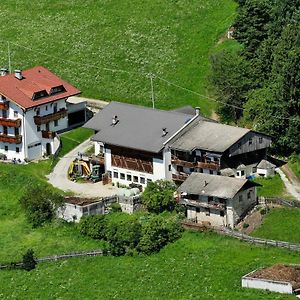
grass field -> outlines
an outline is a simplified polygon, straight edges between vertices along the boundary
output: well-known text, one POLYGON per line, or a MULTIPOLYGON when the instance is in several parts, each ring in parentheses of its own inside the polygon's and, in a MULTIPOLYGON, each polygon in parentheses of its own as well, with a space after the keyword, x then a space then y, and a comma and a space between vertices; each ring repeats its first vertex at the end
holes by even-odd
MULTIPOLYGON (((2 46, 0 50, 0 66, 7 66, 7 41, 10 41, 12 69, 19 68, 24 69, 38 65, 43 65, 80 88, 85 96, 101 99, 122 101, 150 106, 151 92, 149 73, 153 73, 168 80, 204 95, 208 94, 206 77, 209 71, 209 54, 215 51, 217 42, 226 30, 233 22, 236 4, 233 0, 202 0, 182 1, 148 0, 144 1, 134 0, 111 1, 79 0, 43 0, 21 1, 8 0, 0 2, 0 13, 1 17, 0 32, 2 46), (122 69, 126 72, 111 71, 107 69, 122 69)), ((154 83, 156 106, 160 108, 171 108, 189 104, 201 107, 204 113, 209 114, 215 105, 211 101, 170 85, 156 77, 154 83)))
POLYGON ((287 241, 296 243, 300 243, 300 209, 284 208, 275 208, 270 210, 270 211, 265 217, 261 226, 256 230, 252 234, 253 236, 267 238, 277 240, 287 241))
POLYGON ((300 182, 300 154, 296 155, 297 154, 292 154, 288 162, 289 167, 291 168, 295 175, 298 179, 300 182))
POLYGON ((40 264, 37 269, 31 272, 17 271, 0 271, 0 278, 1 282, 0 289, 1 299, 24 299, 24 295, 29 299, 182 299, 293 299, 295 297, 256 290, 241 289, 241 276, 252 270, 262 266, 268 266, 278 262, 291 263, 299 263, 300 254, 279 249, 254 246, 214 234, 209 234, 186 232, 182 238, 173 244, 168 246, 159 253, 148 257, 141 256, 137 257, 103 257, 87 258, 40 264))
POLYGON ((257 177, 254 181, 262 185, 262 187, 257 187, 257 192, 258 196, 269 197, 285 197, 286 195, 286 190, 284 184, 279 175, 280 174, 276 174, 276 175, 272 177, 263 178, 257 177))

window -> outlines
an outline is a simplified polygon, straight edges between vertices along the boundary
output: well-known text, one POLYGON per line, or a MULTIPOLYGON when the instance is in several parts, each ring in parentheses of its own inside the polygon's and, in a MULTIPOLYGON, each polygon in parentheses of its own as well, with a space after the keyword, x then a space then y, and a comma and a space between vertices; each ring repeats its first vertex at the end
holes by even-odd
POLYGON ((66 91, 63 85, 59 85, 61 86, 57 86, 52 88, 50 93, 51 95, 56 94, 61 92, 65 92, 66 91))
POLYGON ((16 136, 20 135, 19 134, 19 128, 15 127, 14 130, 15 137, 16 136))
POLYGON ((224 211, 221 210, 220 212, 220 216, 223 217, 224 217, 225 213, 224 215, 224 211))
POLYGON ((199 200, 199 195, 195 194, 190 194, 189 198, 192 200, 199 200))
POLYGON ((41 130, 41 128, 38 124, 37 128, 37 132, 40 132, 41 130))
POLYGON ((7 135, 8 134, 8 130, 7 126, 3 126, 3 134, 7 135))
POLYGON ((248 191, 247 195, 247 199, 251 199, 251 191, 248 191))
POLYGON ((200 208, 198 207, 196 207, 196 212, 199 213, 200 213, 200 208))
POLYGON ((209 208, 205 208, 205 212, 206 216, 210 216, 210 209, 209 208))
POLYGON ((109 178, 113 177, 112 176, 112 172, 108 170, 107 173, 109 178))
POLYGON ((120 178, 121 180, 125 180, 125 174, 124 173, 120 173, 120 178))
POLYGON ((16 147, 16 153, 19 153, 20 151, 19 147, 16 147))
POLYGON ((138 183, 138 176, 133 176, 133 181, 137 183, 138 183))
POLYGON ((244 176, 245 175, 245 171, 243 170, 241 170, 241 176, 244 176))
POLYGON ((18 112, 16 111, 14 111, 14 117, 18 118, 16 117, 18 117, 18 112))
POLYGON ((54 126, 57 127, 58 125, 58 120, 55 120, 54 122, 54 126))
POLYGON ((213 170, 209 170, 209 174, 213 175, 213 170))
POLYGON ((213 197, 212 196, 208 196, 208 203, 213 201, 213 197))
POLYGON ((46 90, 40 90, 42 91, 38 91, 33 94, 32 99, 33 100, 35 100, 48 96, 48 92, 47 94, 46 90))
POLYGON ((261 137, 259 137, 259 143, 261 144, 263 142, 263 138, 261 137))
POLYGON ((127 175, 127 181, 132 181, 132 175, 128 174, 127 175))
POLYGON ((2 116, 3 118, 7 118, 7 111, 6 110, 2 110, 2 116))
POLYGON ((56 113, 57 111, 57 103, 54 103, 53 108, 53 112, 56 113))
POLYGON ((4 149, 6 151, 8 151, 8 146, 5 146, 4 149))
POLYGON ((201 167, 199 171, 201 173, 203 173, 203 169, 201 167))
POLYGON ((194 172, 194 168, 190 168, 190 172, 194 172))
POLYGON ((239 202, 242 202, 243 200, 243 196, 241 195, 239 195, 239 202))
POLYGON ((250 138, 249 141, 249 145, 253 144, 252 143, 252 138, 250 138))
POLYGON ((104 153, 104 146, 102 145, 100 145, 100 153, 104 153))
POLYGON ((141 184, 145 184, 145 178, 144 177, 140 177, 140 182, 141 184))
POLYGON ((36 115, 39 116, 40 114, 40 108, 37 108, 36 111, 36 115))
POLYGON ((114 178, 118 178, 119 176, 118 177, 118 172, 114 171, 113 174, 114 178))
POLYGON ((45 108, 46 111, 48 111, 48 105, 46 105, 45 108))
POLYGON ((168 170, 171 171, 172 169, 171 163, 168 167, 168 170))

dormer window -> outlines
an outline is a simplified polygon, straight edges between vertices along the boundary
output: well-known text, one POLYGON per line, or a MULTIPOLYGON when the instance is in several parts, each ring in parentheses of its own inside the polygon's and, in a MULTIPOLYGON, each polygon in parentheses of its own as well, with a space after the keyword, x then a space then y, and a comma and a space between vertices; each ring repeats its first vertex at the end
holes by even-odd
POLYGON ((33 94, 32 100, 37 100, 41 98, 46 97, 48 96, 48 92, 47 94, 46 90, 40 90, 42 91, 38 91, 33 94))
POLYGON ((66 91, 63 85, 59 85, 61 86, 58 86, 51 88, 50 95, 53 95, 59 93, 64 92, 66 91))

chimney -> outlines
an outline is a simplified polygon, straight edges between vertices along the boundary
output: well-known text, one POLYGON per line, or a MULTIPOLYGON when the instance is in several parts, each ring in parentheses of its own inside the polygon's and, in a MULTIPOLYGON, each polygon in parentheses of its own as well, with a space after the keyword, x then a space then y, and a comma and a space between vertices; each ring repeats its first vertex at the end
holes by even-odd
POLYGON ((198 117, 200 114, 200 107, 195 107, 195 112, 198 117))
POLYGON ((0 71, 0 76, 6 76, 8 73, 8 69, 4 68, 1 68, 0 71))
POLYGON ((20 80, 23 79, 22 71, 20 70, 15 70, 15 77, 20 80))
POLYGON ((115 126, 118 122, 119 121, 118 118, 116 114, 112 119, 112 124, 110 125, 115 126))
POLYGON ((204 187, 205 187, 209 184, 208 183, 205 179, 204 183, 204 187))
POLYGON ((164 137, 165 136, 168 134, 167 129, 168 128, 162 128, 163 134, 162 136, 164 137))

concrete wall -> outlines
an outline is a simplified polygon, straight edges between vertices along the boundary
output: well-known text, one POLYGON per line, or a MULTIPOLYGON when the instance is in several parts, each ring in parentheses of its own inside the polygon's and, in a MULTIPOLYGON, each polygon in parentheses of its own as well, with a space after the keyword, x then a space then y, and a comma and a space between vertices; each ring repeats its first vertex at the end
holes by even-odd
POLYGON ((252 288, 266 290, 274 292, 282 293, 291 294, 293 293, 293 289, 291 284, 287 282, 276 281, 264 279, 247 277, 247 275, 243 277, 242 278, 242 287, 248 288, 252 288))
POLYGON ((270 169, 265 169, 257 168, 257 174, 260 176, 266 177, 270 176, 274 176, 275 174, 275 170, 274 168, 270 169))

